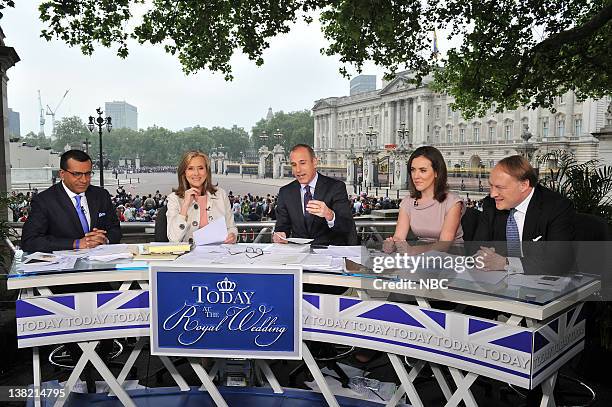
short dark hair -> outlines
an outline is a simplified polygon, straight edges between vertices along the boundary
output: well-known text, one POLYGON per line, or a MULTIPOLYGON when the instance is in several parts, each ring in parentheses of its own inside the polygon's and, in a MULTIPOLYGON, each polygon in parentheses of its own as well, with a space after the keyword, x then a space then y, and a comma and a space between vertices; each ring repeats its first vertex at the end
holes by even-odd
POLYGON ((531 187, 535 187, 538 183, 538 179, 536 171, 525 157, 518 155, 512 155, 504 158, 497 163, 497 166, 505 172, 520 181, 528 180, 531 187))
POLYGON ((73 159, 79 162, 88 162, 86 161, 93 162, 88 154, 81 150, 72 149, 74 150, 69 150, 63 153, 60 158, 60 169, 64 170, 68 169, 67 163, 69 159, 73 159))
POLYGON ((312 147, 311 146, 306 144, 301 143, 293 146, 290 151, 290 154, 299 148, 303 148, 307 149, 311 157, 311 159, 315 159, 316 157, 315 153, 312 147))
MULTIPOLYGON (((448 190, 447 177, 447 168, 443 157, 440 151, 434 147, 430 146, 421 146, 414 151, 411 155, 408 162, 408 171, 411 174, 412 161, 416 158, 422 156, 426 158, 431 162, 432 168, 436 174, 436 177, 434 183, 434 198, 439 202, 443 202, 446 198, 448 190)), ((421 192, 417 190, 413 182, 411 175, 409 175, 408 180, 411 198, 421 199, 421 192)))

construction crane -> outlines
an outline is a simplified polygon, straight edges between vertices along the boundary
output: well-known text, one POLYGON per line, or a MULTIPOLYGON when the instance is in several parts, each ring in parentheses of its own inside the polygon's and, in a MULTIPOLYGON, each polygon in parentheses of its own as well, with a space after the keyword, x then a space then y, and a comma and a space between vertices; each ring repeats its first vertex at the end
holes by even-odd
POLYGON ((40 119, 39 123, 40 125, 39 136, 40 136, 44 137, 45 135, 44 129, 45 121, 45 117, 43 108, 42 103, 40 90, 38 90, 38 95, 40 114, 40 119))
POLYGON ((50 138, 55 139, 56 135, 55 122, 55 115, 60 106, 64 100, 69 91, 69 88, 64 94, 54 110, 51 109, 49 105, 45 106, 47 107, 46 115, 50 115, 52 119, 52 134, 50 138))

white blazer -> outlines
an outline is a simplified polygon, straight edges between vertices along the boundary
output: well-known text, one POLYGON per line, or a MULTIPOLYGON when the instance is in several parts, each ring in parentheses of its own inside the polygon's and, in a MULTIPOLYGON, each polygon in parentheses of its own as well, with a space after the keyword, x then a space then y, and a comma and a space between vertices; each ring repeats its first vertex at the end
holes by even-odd
MULTIPOLYGON (((194 201, 189 208, 186 217, 179 214, 184 199, 179 197, 174 192, 168 195, 167 212, 167 234, 169 242, 187 242, 191 240, 195 231, 199 229, 200 211, 199 205, 194 201)), ((233 233, 238 237, 238 231, 235 225, 233 216, 227 194, 222 188, 217 188, 217 192, 213 195, 207 192, 207 203, 208 221, 209 223, 221 217, 225 218, 228 234, 233 233)))

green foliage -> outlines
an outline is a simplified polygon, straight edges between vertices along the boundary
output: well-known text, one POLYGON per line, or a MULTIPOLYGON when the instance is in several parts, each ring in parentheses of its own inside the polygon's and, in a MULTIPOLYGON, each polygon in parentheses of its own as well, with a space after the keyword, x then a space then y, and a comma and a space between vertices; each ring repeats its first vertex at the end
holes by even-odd
POLYGON ((540 182, 547 187, 572 201, 577 212, 592 214, 605 218, 612 225, 612 166, 602 165, 596 160, 591 160, 582 164, 578 164, 573 154, 563 150, 557 150, 537 157, 540 168, 552 166, 540 174, 540 182))
MULTIPOLYGON (((346 75, 348 66, 354 66, 359 73, 366 62, 371 61, 387 69, 389 74, 406 69, 411 70, 417 83, 426 75, 433 74, 435 90, 452 95, 455 99, 454 109, 462 111, 464 116, 484 115, 495 101, 497 112, 525 105, 532 107, 552 107, 555 97, 573 89, 579 98, 599 98, 612 92, 612 78, 609 67, 612 63, 612 0, 501 0, 497 1, 433 0, 355 0, 351 1, 285 0, 266 2, 258 0, 181 0, 87 0, 48 1, 39 5, 40 17, 46 26, 41 35, 46 39, 58 38, 72 46, 79 46, 84 54, 91 55, 97 43, 107 47, 116 46, 118 55, 124 59, 128 54, 128 39, 161 46, 169 53, 177 56, 187 74, 204 69, 222 73, 228 81, 232 79, 231 56, 241 52, 258 65, 263 64, 263 53, 272 37, 289 32, 291 24, 301 20, 309 22, 318 14, 328 46, 320 51, 327 55, 338 55, 343 65, 339 70, 346 75), (434 30, 448 30, 449 36, 439 41, 460 42, 459 46, 450 49, 445 60, 436 61, 430 41, 434 30)), ((0 0, 0 8, 14 5, 12 0, 0 0)))
POLYGON ((314 121, 309 110, 304 110, 295 112, 285 113, 281 111, 275 113, 273 117, 268 121, 264 119, 260 120, 252 129, 252 139, 254 147, 258 149, 265 144, 271 149, 278 143, 278 139, 273 134, 280 132, 282 136, 279 143, 284 147, 287 153, 294 144, 302 143, 314 145, 314 121), (268 136, 268 141, 264 143, 260 136, 265 131, 268 136))
MULTIPOLYGON (((211 130, 199 126, 186 130, 176 132, 155 126, 144 130, 136 131, 124 128, 114 129, 109 133, 103 129, 103 149, 105 156, 113 165, 117 165, 120 159, 134 159, 139 156, 142 166, 177 165, 183 153, 191 149, 197 149, 210 153, 213 148, 222 144, 231 157, 237 159, 240 151, 248 148, 250 140, 246 131, 236 126, 230 129, 215 127, 211 130)), ((41 147, 50 146, 56 151, 63 152, 66 144, 79 148, 86 140, 90 142, 89 153, 95 162, 99 154, 99 134, 97 130, 91 133, 79 117, 65 117, 56 123, 56 138, 52 143, 49 138, 41 137, 31 132, 22 140, 30 144, 41 147)))

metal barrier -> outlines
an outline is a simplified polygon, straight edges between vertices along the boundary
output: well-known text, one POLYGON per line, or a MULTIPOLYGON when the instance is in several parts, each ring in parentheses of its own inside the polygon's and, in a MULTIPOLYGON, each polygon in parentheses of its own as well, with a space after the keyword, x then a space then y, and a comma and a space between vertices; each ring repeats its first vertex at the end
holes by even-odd
MULTIPOLYGON (((275 221, 264 221, 260 222, 236 222, 239 233, 239 242, 258 243, 270 242, 275 225, 275 221)), ((371 240, 380 241, 384 240, 384 237, 392 235, 395 229, 397 221, 383 221, 361 220, 355 218, 357 233, 363 243, 371 240)), ((149 242, 153 240, 155 224, 154 222, 121 222, 121 230, 123 234, 122 242, 131 243, 138 243, 149 242)), ((8 224, 19 232, 23 226, 23 222, 12 222, 8 224)))

